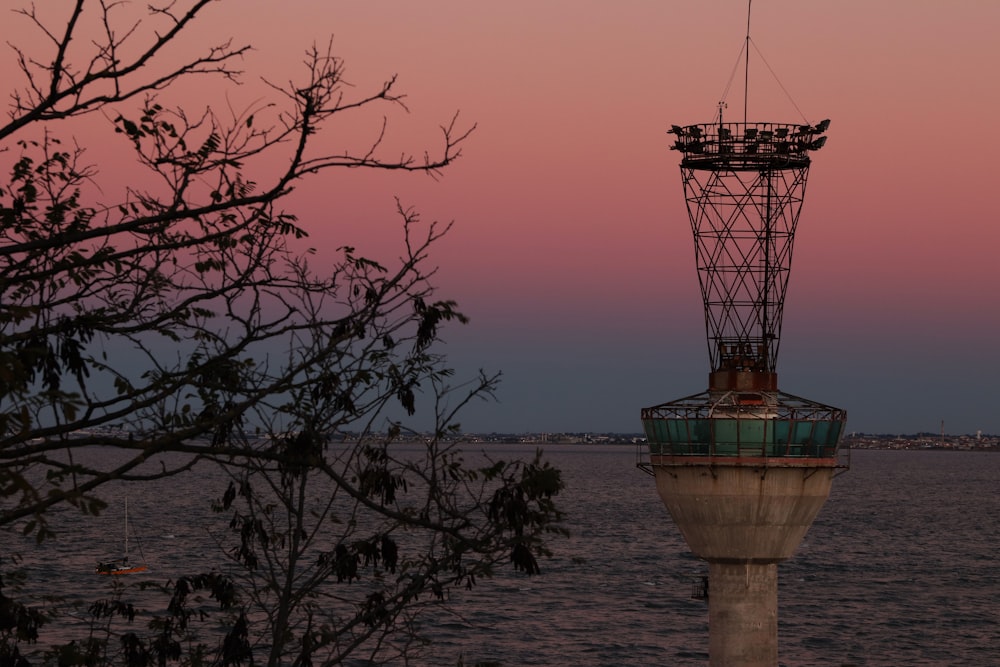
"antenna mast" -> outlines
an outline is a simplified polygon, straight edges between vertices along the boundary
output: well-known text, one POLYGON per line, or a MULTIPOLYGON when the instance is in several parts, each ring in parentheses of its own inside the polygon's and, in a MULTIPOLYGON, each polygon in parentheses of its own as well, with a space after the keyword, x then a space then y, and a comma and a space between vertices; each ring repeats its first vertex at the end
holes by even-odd
POLYGON ((744 97, 744 124, 748 121, 747 107, 748 105, 748 91, 749 69, 750 32, 750 11, 752 0, 748 0, 747 26, 745 48, 745 74, 744 97))

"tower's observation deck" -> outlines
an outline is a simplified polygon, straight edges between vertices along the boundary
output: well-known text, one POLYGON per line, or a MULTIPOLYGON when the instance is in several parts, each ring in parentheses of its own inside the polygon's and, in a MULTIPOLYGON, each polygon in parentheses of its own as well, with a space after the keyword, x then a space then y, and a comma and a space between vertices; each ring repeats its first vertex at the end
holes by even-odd
POLYGON ((814 459, 835 459, 846 415, 843 410, 778 391, 707 391, 642 410, 642 420, 648 444, 649 462, 653 465, 663 464, 671 456, 758 458, 780 457, 786 464, 795 465, 790 459, 803 459, 800 463, 814 465, 821 462, 814 459))

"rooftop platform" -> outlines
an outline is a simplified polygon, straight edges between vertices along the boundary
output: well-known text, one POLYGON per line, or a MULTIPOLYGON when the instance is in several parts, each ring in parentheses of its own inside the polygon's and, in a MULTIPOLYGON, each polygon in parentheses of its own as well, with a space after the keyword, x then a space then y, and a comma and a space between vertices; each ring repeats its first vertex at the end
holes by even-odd
POLYGON ((681 151, 683 155, 681 168, 712 170, 758 171, 809 166, 810 160, 809 153, 822 147, 827 139, 822 135, 829 126, 829 119, 815 125, 762 122, 732 123, 713 123, 682 126, 673 125, 667 132, 676 136, 672 149, 681 151))

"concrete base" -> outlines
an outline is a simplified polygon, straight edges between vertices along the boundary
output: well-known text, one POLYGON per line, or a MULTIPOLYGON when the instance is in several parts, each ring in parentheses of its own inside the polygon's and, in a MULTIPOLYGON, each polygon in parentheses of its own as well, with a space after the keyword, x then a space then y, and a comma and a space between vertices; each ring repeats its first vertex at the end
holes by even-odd
POLYGON ((654 465, 657 491, 695 556, 711 561, 752 562, 777 562, 791 557, 828 497, 835 469, 835 461, 831 460, 826 466, 741 465, 737 462, 708 465, 654 465))
POLYGON ((792 556, 830 493, 836 461, 819 459, 792 464, 768 461, 693 461, 691 457, 666 458, 652 465, 659 495, 695 555, 708 561, 709 641, 710 667, 778 667, 777 563, 792 556))
POLYGON ((743 564, 710 562, 708 598, 709 606, 709 667, 776 667, 778 663, 777 564, 743 564))

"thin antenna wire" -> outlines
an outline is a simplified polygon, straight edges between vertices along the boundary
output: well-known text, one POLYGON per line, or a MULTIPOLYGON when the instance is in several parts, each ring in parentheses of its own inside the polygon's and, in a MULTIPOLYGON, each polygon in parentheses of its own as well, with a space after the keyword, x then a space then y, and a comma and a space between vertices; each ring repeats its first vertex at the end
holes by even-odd
POLYGON ((734 63, 731 73, 719 102, 718 108, 720 109, 724 106, 737 72, 739 63, 744 56, 744 50, 748 47, 744 43, 734 63))
POLYGON ((744 123, 748 122, 747 121, 748 89, 749 71, 749 58, 750 54, 749 50, 750 40, 750 24, 752 0, 748 0, 747 24, 746 41, 744 47, 746 57, 745 62, 744 102, 744 123))
POLYGON ((802 119, 807 123, 809 122, 805 115, 798 106, 777 75, 755 43, 754 44, 751 39, 751 44, 758 55, 764 63, 770 73, 788 99, 789 101, 799 114, 802 119))
POLYGON ((760 50, 750 36, 750 25, 752 0, 748 0, 747 28, 745 40, 735 62, 717 108, 720 122, 722 110, 724 108, 739 66, 740 60, 744 60, 745 69, 744 92, 744 123, 748 122, 749 67, 750 47, 752 46, 755 51, 787 98, 803 120, 808 124, 809 121, 794 100, 760 50))

